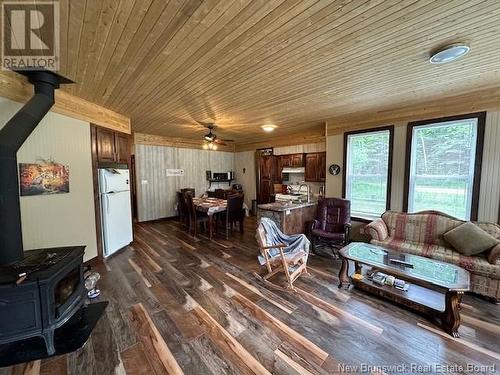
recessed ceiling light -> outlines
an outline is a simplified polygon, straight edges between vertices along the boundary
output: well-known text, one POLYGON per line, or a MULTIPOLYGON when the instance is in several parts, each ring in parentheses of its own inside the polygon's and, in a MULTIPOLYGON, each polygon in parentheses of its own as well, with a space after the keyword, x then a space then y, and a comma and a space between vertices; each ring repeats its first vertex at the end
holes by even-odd
POLYGON ((262 125, 261 127, 264 131, 269 132, 270 132, 274 131, 277 126, 272 124, 265 124, 267 125, 262 125))
POLYGON ((455 60, 465 55, 470 51, 470 47, 463 43, 457 43, 442 47, 432 52, 429 61, 434 64, 442 64, 450 62, 455 60))

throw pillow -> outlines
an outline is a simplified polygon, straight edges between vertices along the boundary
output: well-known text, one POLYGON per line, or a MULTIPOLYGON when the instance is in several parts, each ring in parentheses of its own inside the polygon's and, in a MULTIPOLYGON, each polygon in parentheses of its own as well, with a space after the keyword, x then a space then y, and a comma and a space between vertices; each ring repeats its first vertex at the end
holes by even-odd
POLYGON ((495 238, 483 230, 472 222, 466 222, 447 232, 443 235, 444 239, 454 247, 459 252, 464 255, 469 256, 476 255, 490 249, 500 242, 500 241, 495 238))

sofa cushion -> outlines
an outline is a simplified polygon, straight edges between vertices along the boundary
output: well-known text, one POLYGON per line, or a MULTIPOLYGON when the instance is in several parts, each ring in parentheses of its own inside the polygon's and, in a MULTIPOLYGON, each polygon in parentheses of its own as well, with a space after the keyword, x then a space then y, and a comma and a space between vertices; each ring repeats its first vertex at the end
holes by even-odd
POLYGON ((447 232, 443 235, 444 239, 454 247, 461 254, 468 256, 479 254, 488 250, 497 245, 500 241, 499 241, 478 226, 471 222, 466 222, 447 232))

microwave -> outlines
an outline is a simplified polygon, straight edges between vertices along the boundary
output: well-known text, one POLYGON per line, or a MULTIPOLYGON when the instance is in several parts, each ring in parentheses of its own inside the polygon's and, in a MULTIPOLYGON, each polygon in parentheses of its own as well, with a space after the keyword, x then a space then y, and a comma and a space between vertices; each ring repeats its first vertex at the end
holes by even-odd
POLYGON ((221 172, 219 173, 213 173, 213 179, 216 180, 232 180, 233 178, 233 172, 221 172))

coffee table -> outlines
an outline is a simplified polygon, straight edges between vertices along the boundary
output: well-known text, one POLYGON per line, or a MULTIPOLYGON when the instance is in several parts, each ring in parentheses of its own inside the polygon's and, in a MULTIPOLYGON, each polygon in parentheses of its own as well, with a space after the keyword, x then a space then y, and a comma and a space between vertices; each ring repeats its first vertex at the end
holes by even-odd
POLYGON ((405 306, 432 317, 439 317, 444 330, 454 337, 459 337, 458 330, 460 323, 460 304, 463 293, 469 290, 470 277, 469 272, 455 265, 423 257, 387 249, 371 244, 355 242, 343 248, 339 252, 342 262, 339 277, 340 281, 339 288, 347 288, 352 284, 361 289, 405 306), (405 281, 410 284, 407 291, 400 290, 390 285, 380 285, 367 278, 367 274, 374 271, 379 271, 405 281), (349 265, 354 263, 354 268, 349 265))

